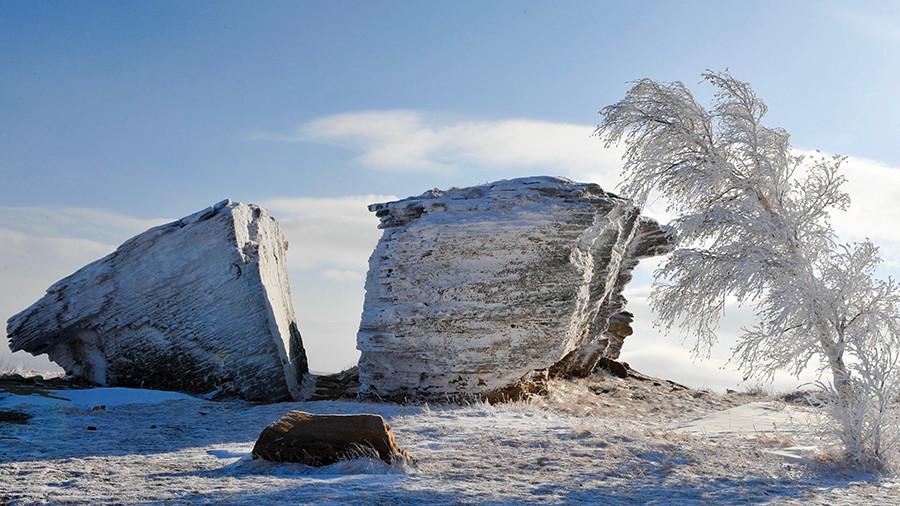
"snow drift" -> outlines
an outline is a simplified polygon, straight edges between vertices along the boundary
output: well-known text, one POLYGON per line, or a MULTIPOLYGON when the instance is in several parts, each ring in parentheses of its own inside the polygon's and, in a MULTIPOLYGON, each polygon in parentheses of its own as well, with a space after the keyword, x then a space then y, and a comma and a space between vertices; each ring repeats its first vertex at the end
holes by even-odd
POLYGON ((357 341, 361 394, 386 398, 443 398, 449 396, 489 395, 503 391, 539 369, 557 376, 586 376, 602 356, 609 340, 604 337, 611 316, 619 312, 626 302, 621 293, 639 259, 667 251, 671 241, 655 221, 639 216, 639 209, 628 200, 602 190, 599 186, 550 177, 530 177, 447 191, 431 190, 419 196, 370 206, 385 231, 370 259, 363 314, 357 341))
POLYGON ((236 397, 258 401, 279 401, 297 397, 308 365, 293 310, 285 266, 287 245, 276 221, 262 207, 225 201, 184 218, 149 230, 125 242, 115 252, 88 265, 50 287, 44 297, 7 321, 11 349, 47 355, 71 374, 101 385, 149 388, 236 397))

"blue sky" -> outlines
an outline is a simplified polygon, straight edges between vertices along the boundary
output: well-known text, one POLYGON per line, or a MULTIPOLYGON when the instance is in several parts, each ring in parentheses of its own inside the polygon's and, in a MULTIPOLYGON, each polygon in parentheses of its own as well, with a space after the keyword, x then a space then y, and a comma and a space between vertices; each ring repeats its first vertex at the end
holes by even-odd
POLYGON ((859 168, 857 201, 885 207, 886 216, 900 216, 892 186, 900 157, 900 4, 893 2, 491 2, 0 2, 0 228, 18 248, 0 259, 0 285, 19 287, 0 299, 1 318, 29 305, 49 284, 153 223, 189 213, 225 197, 269 205, 293 232, 292 277, 298 314, 326 314, 328 321, 303 333, 323 350, 342 349, 327 370, 354 362, 352 328, 358 320, 365 255, 379 235, 362 207, 370 198, 415 195, 429 188, 470 185, 502 178, 545 173, 593 180, 610 189, 615 186, 616 158, 588 137, 599 108, 620 98, 631 80, 643 77, 696 84, 703 69, 725 69, 752 83, 771 108, 768 123, 789 129, 796 147, 851 155, 859 168), (871 178, 884 177, 883 195, 862 194, 871 178), (320 218, 318 230, 302 226, 313 215, 320 218))

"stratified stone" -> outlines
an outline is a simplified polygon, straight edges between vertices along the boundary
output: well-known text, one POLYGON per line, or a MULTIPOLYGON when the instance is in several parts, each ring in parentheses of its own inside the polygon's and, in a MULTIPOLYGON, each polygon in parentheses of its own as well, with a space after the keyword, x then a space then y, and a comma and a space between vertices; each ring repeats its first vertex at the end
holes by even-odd
POLYGON ((381 416, 372 414, 340 415, 317 415, 293 410, 263 430, 253 448, 252 457, 276 462, 298 463, 313 466, 325 466, 344 460, 361 457, 375 457, 390 465, 401 460, 412 461, 412 457, 398 446, 390 427, 381 416))
POLYGON ((611 315, 620 311, 626 302, 620 294, 638 259, 667 251, 669 237, 654 221, 642 217, 631 201, 603 191, 600 187, 547 176, 502 181, 469 188, 429 191, 420 196, 368 207, 380 218, 384 233, 370 259, 363 315, 358 335, 360 394, 390 399, 418 399, 477 396, 485 398, 516 397, 521 385, 540 385, 535 371, 547 369, 552 376, 587 376, 607 348, 600 345, 611 315))
POLYGON ((155 227, 125 242, 115 252, 88 265, 50 287, 44 297, 7 321, 11 350, 25 350, 35 355, 46 353, 68 373, 101 385, 163 389, 260 401, 285 401, 298 396, 300 384, 308 371, 306 357, 294 317, 285 265, 287 244, 276 221, 261 207, 225 201, 175 222, 155 227))
POLYGON ((315 382, 312 394, 305 399, 310 401, 323 400, 356 399, 358 395, 359 381, 358 366, 354 366, 338 373, 313 376, 315 382))

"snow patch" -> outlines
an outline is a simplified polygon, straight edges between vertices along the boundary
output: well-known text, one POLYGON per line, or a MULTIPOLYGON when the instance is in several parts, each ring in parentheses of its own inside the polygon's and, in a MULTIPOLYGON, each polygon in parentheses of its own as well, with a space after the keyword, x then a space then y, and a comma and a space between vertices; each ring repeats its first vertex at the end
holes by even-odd
POLYGON ((764 432, 794 433, 806 432, 819 421, 819 417, 812 413, 793 406, 771 401, 753 402, 711 414, 677 426, 675 430, 688 433, 714 436, 731 435, 754 436, 764 432))
POLYGON ((71 407, 83 409, 88 409, 98 406, 114 407, 135 404, 155 404, 175 400, 196 400, 195 398, 185 394, 177 392, 116 387, 108 388, 95 388, 79 390, 56 390, 48 391, 48 395, 32 395, 0 394, 0 408, 17 408, 21 409, 55 407, 71 407))

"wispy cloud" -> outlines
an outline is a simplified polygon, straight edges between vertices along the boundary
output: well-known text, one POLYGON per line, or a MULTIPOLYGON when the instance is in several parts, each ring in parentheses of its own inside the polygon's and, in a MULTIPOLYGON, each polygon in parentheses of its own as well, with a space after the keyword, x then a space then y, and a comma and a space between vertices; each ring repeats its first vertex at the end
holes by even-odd
POLYGON ((599 178, 609 182, 617 180, 621 152, 617 149, 607 149, 595 138, 591 137, 594 126, 524 119, 487 120, 446 120, 435 114, 416 111, 366 111, 326 116, 309 122, 286 134, 255 133, 253 139, 283 142, 318 142, 340 146, 359 153, 357 159, 365 168, 391 172, 449 172, 482 168, 533 171, 553 174, 599 178))
MULTIPOLYGON (((357 159, 366 168, 385 171, 448 171, 485 169, 514 171, 518 175, 528 172, 569 176, 576 180, 596 183, 613 192, 619 182, 622 148, 605 148, 600 140, 591 136, 594 126, 524 119, 488 120, 449 120, 438 114, 419 111, 388 111, 356 112, 327 116, 313 120, 286 134, 257 134, 256 139, 291 142, 317 142, 337 145, 357 154, 357 159)), ((844 167, 853 204, 848 212, 835 214, 833 223, 844 240, 859 240, 868 237, 881 246, 884 258, 889 266, 900 266, 900 228, 885 224, 900 223, 900 169, 862 158, 850 157, 844 167)), ((661 202, 652 202, 647 213, 663 222, 670 219, 661 202)))
POLYGON ((849 28, 859 36, 870 40, 875 43, 882 44, 900 45, 900 11, 896 8, 897 4, 893 2, 888 2, 882 5, 881 12, 874 12, 878 9, 873 10, 871 4, 867 4, 866 10, 862 10, 853 8, 855 4, 851 2, 841 2, 839 7, 832 7, 827 11, 832 17, 849 28))
MULTIPOLYGON (((742 373, 734 365, 728 363, 727 355, 714 355, 708 359, 699 360, 691 356, 687 348, 671 342, 665 342, 658 339, 646 339, 637 333, 627 339, 621 359, 637 370, 658 377, 673 380, 695 388, 709 388, 721 391, 728 389, 744 389, 756 386, 759 382, 752 380, 744 381, 742 373)), ((785 392, 796 388, 800 385, 815 382, 816 376, 812 369, 803 373, 799 379, 784 372, 777 373, 769 387, 776 392, 785 392)))
POLYGON ((172 219, 160 218, 145 219, 99 209, 67 207, 58 208, 46 207, 14 207, 0 206, 0 221, 5 228, 22 232, 31 237, 47 237, 87 239, 106 244, 117 244, 123 240, 151 227, 170 221, 172 219))
POLYGON ((329 198, 274 198, 262 202, 279 221, 282 229, 289 242, 288 258, 290 269, 317 272, 326 279, 334 281, 346 281, 350 279, 363 279, 367 270, 368 258, 381 235, 381 230, 377 229, 378 220, 367 208, 368 204, 395 200, 399 197, 388 195, 367 195, 329 198))
POLYGON ((850 157, 842 168, 848 180, 845 188, 851 197, 851 204, 847 212, 837 212, 833 214, 832 222, 839 235, 845 240, 856 241, 869 238, 881 248, 882 257, 888 266, 894 268, 900 267, 900 229, 897 225, 900 221, 900 168, 890 166, 874 161, 862 158, 850 157))

